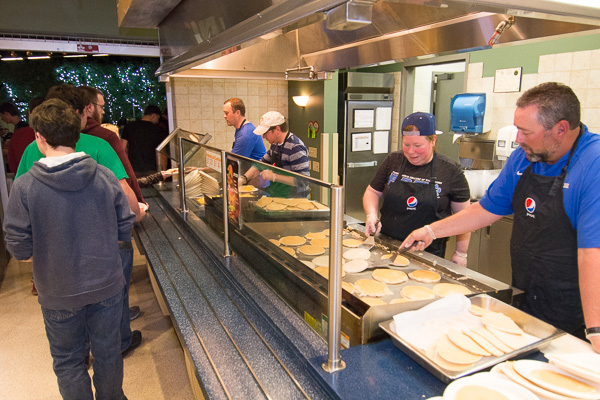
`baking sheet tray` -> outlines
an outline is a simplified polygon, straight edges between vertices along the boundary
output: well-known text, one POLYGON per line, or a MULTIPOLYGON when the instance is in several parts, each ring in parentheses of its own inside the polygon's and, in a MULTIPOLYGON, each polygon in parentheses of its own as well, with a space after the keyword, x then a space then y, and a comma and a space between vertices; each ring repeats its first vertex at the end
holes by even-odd
POLYGON ((565 334, 565 332, 550 325, 518 309, 485 294, 470 297, 471 303, 486 309, 503 313, 512 318, 525 332, 541 339, 529 345, 498 357, 484 357, 471 368, 461 371, 449 371, 439 366, 427 357, 426 355, 396 334, 393 319, 378 323, 381 329, 390 335, 395 346, 443 382, 447 383, 459 378, 491 367, 500 362, 514 358, 525 356, 534 352, 547 345, 551 341, 565 334))

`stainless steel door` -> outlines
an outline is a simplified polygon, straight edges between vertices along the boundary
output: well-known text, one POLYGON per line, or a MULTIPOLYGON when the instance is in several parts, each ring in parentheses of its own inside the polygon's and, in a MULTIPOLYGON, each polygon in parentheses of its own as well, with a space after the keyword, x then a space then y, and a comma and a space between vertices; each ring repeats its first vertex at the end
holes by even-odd
POLYGON ((390 147, 391 113, 394 101, 363 100, 365 101, 346 101, 345 160, 344 182, 346 197, 345 202, 346 214, 361 220, 365 218, 362 203, 363 194, 376 172, 378 168, 389 153, 390 147), (387 150, 382 150, 384 141, 387 145, 387 150))

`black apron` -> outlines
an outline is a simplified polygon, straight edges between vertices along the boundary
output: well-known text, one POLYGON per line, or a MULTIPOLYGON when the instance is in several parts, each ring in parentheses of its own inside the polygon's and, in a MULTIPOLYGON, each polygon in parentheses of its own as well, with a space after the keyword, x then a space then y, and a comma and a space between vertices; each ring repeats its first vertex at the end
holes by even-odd
MULTIPOLYGON (((431 163, 431 174, 430 183, 422 183, 406 182, 402 180, 402 172, 406 169, 408 161, 405 157, 399 169, 399 174, 394 182, 389 182, 384 197, 381 213, 381 222, 382 226, 381 233, 402 241, 414 230, 441 219, 437 211, 438 205, 438 199, 435 181, 435 172, 437 164, 437 157, 435 151, 431 163)), ((440 257, 444 257, 447 238, 441 238, 433 241, 425 250, 440 257)))
POLYGON ((581 327, 584 323, 578 280, 577 241, 577 233, 564 209, 563 198, 563 186, 571 159, 579 140, 579 136, 571 149, 567 162, 560 175, 556 177, 541 176, 532 172, 533 163, 529 165, 517 183, 513 197, 514 222, 511 241, 512 285, 525 291, 525 301, 521 306, 522 310, 555 326, 566 331, 571 332, 581 327))

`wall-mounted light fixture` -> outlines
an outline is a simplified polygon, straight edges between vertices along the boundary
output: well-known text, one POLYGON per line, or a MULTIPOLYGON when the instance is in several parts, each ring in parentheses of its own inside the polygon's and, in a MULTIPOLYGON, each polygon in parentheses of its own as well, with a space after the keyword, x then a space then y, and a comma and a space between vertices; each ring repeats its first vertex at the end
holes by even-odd
POLYGON ((295 104, 300 107, 305 107, 308 103, 310 97, 307 95, 301 95, 299 96, 293 96, 292 98, 295 104))

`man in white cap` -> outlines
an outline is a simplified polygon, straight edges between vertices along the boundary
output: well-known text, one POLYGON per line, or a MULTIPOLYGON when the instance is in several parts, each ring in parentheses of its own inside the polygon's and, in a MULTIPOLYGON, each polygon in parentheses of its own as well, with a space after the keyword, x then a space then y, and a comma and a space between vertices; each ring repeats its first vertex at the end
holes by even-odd
MULTIPOLYGON (((308 150, 302 141, 288 130, 288 124, 284 116, 276 111, 269 111, 262 116, 258 126, 253 132, 269 142, 271 146, 265 155, 261 158, 261 162, 300 174, 309 176, 309 165, 308 150)), ((272 182, 264 191, 274 197, 306 197, 308 193, 308 185, 304 182, 291 175, 282 174, 280 171, 276 172, 256 163, 244 174, 240 178, 242 184, 246 184, 260 174, 262 178, 272 182)))

